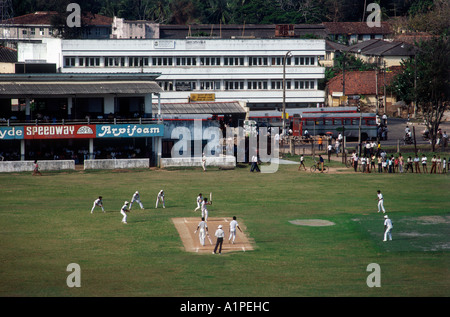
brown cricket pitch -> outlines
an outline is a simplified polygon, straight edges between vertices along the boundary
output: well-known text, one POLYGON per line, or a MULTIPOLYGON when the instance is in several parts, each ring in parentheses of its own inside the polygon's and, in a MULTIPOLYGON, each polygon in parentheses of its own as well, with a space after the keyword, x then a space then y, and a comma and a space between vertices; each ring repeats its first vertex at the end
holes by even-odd
POLYGON ((178 232, 183 243, 184 248, 187 252, 206 253, 211 254, 214 249, 217 239, 214 234, 220 224, 221 226, 222 224, 225 235, 222 247, 222 253, 245 251, 254 250, 253 246, 245 232, 246 227, 244 226, 243 222, 237 219, 239 226, 243 232, 236 228, 236 237, 234 245, 228 240, 230 232, 229 231, 229 225, 233 218, 215 217, 208 218, 207 224, 208 228, 208 232, 211 239, 212 245, 206 235, 205 240, 205 245, 202 246, 199 239, 199 232, 194 233, 196 230, 198 225, 201 221, 201 217, 181 217, 179 218, 171 218, 178 232))

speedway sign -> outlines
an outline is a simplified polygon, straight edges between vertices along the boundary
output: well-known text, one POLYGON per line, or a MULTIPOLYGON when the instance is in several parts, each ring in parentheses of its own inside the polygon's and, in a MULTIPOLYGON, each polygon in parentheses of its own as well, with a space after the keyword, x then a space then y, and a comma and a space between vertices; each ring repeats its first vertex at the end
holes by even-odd
POLYGON ((62 139, 85 138, 95 138, 95 125, 35 125, 31 126, 24 126, 24 139, 62 139))

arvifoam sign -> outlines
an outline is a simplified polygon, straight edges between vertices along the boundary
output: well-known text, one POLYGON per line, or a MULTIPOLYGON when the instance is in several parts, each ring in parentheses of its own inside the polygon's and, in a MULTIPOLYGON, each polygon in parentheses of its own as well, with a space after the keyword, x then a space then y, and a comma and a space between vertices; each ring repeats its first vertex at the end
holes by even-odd
POLYGON ((147 137, 164 136, 164 125, 160 124, 119 124, 117 125, 97 125, 96 128, 97 138, 124 138, 147 137))

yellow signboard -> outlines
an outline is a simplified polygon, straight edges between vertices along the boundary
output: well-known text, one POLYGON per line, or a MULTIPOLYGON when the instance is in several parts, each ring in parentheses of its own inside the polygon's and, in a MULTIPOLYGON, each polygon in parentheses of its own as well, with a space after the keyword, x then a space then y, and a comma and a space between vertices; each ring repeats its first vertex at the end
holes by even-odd
POLYGON ((190 100, 193 101, 215 101, 215 94, 213 93, 197 94, 199 93, 191 93, 190 96, 190 100))

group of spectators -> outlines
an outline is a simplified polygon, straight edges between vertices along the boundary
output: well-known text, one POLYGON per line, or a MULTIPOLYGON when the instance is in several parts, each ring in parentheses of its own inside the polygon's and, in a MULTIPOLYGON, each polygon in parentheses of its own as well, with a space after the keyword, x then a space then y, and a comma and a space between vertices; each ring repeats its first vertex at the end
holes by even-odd
POLYGON ((441 159, 442 157, 434 155, 431 159, 431 167, 428 171, 428 158, 424 154, 420 157, 416 154, 414 158, 409 156, 405 159, 401 153, 396 156, 392 155, 388 156, 386 152, 382 151, 379 153, 358 157, 358 156, 355 150, 350 158, 355 172, 358 172, 358 168, 360 164, 360 171, 364 173, 378 172, 379 173, 407 173, 405 172, 414 173, 433 173, 446 174, 450 167, 450 163, 445 157, 441 159))

